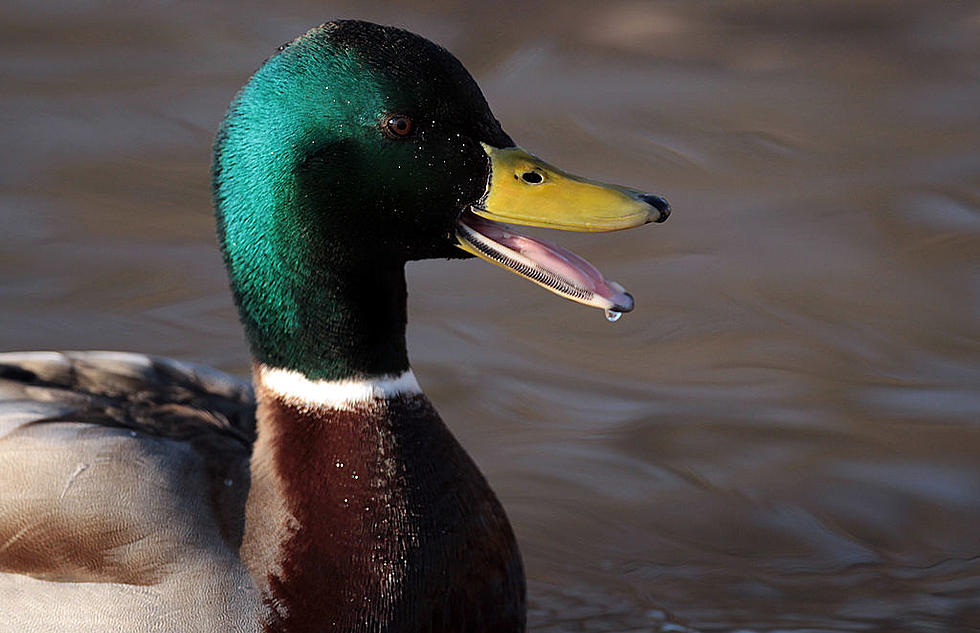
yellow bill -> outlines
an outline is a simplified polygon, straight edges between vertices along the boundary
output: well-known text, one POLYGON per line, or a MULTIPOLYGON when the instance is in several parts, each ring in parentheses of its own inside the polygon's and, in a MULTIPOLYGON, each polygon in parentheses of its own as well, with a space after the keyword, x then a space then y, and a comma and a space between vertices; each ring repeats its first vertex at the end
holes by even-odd
POLYGON ((585 232, 615 231, 666 220, 670 212, 669 204, 662 197, 619 186, 604 184, 569 174, 516 147, 499 149, 483 144, 490 159, 491 174, 485 196, 462 215, 457 228, 457 238, 462 249, 519 275, 573 301, 603 309, 612 320, 634 308, 633 298, 620 284, 605 279, 593 265, 566 249, 543 240, 519 234, 503 223, 585 232))

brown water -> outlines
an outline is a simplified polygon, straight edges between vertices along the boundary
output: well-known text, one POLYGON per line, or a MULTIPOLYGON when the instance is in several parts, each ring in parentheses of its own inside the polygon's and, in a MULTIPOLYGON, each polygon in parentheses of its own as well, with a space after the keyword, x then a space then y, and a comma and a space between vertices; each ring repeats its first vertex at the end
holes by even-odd
POLYGON ((573 171, 662 193, 675 207, 670 222, 622 234, 558 237, 634 292, 638 310, 612 325, 598 311, 571 304, 480 261, 419 263, 410 266, 410 346, 419 379, 446 419, 486 472, 515 523, 529 570, 532 630, 547 632, 736 631, 980 631, 980 19, 977 2, 857 2, 831 1, 609 2, 399 3, 99 4, 7 2, 0 17, 0 349, 117 349, 153 352, 244 374, 248 362, 214 242, 207 183, 210 138, 231 95, 278 44, 331 17, 356 17, 406 26, 451 48, 477 77, 504 128, 525 147, 573 171))

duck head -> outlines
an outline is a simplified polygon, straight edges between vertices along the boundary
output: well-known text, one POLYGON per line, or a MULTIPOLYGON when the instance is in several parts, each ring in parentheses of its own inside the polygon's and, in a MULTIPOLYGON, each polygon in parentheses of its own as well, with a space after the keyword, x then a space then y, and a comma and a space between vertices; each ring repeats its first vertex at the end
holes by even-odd
MULTIPOLYGON (((215 142, 213 188, 220 238, 236 298, 254 351, 272 333, 277 347, 293 332, 311 329, 304 319, 324 322, 358 309, 359 293, 396 294, 393 305, 404 301, 403 282, 391 281, 389 273, 412 259, 479 256, 579 303, 622 312, 633 309, 632 297, 583 259, 558 246, 515 232, 509 224, 577 231, 614 231, 665 220, 670 208, 660 196, 591 181, 566 173, 516 146, 493 115, 476 83, 455 57, 441 47, 404 30, 356 21, 339 21, 318 27, 283 47, 260 68, 232 102, 215 142)), ((275 353, 259 349, 258 358, 275 353)))

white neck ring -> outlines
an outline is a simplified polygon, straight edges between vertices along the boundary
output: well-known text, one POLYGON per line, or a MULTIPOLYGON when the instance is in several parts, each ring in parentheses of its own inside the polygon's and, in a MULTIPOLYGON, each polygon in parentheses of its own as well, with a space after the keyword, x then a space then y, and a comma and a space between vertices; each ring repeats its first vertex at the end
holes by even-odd
POLYGON ((313 380, 296 371, 278 368, 274 368, 259 364, 255 373, 257 384, 264 390, 291 404, 308 407, 338 409, 349 409, 370 405, 399 396, 421 394, 422 391, 411 368, 397 375, 385 375, 361 379, 329 380, 313 380))

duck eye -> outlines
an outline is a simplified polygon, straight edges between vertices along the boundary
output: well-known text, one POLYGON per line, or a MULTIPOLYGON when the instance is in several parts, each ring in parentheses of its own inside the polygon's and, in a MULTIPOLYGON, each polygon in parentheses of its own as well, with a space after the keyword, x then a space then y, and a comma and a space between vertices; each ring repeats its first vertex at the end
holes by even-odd
POLYGON ((532 184, 540 184, 544 180, 543 175, 536 171, 526 171, 519 176, 525 183, 532 184))
POLYGON ((389 135, 394 138, 403 138, 409 135, 413 130, 413 124, 411 119, 406 116, 397 115, 389 118, 386 122, 384 128, 389 135))

